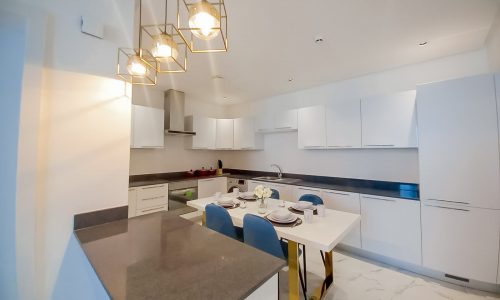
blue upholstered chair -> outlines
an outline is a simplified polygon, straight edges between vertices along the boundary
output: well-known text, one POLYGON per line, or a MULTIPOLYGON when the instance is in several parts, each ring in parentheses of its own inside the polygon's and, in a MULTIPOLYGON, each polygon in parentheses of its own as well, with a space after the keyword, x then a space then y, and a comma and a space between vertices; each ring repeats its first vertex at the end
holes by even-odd
POLYGON ((234 239, 241 241, 243 241, 243 232, 242 228, 234 226, 231 218, 229 214, 226 209, 220 206, 213 204, 209 204, 205 207, 206 215, 206 226, 211 229, 234 239))
POLYGON ((271 189, 271 191, 272 193, 270 198, 279 200, 280 199, 280 195, 278 190, 274 189, 271 189))
MULTIPOLYGON (((280 240, 272 223, 262 217, 250 214, 245 214, 243 221, 244 242, 249 245, 275 256, 282 259, 288 260, 288 243, 284 241, 280 240)), ((299 267, 299 276, 304 295, 306 295, 305 285, 300 269, 300 264, 299 267)), ((299 256, 303 252, 299 250, 299 256)))
POLYGON ((299 199, 299 201, 305 201, 310 202, 314 205, 320 205, 324 204, 322 198, 318 196, 313 194, 303 194, 299 199))

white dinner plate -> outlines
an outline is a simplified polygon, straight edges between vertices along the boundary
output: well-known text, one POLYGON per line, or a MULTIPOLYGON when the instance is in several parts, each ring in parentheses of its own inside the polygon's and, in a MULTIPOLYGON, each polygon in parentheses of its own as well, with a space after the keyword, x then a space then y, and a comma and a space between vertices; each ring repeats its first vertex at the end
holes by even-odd
POLYGON ((296 221, 298 217, 295 215, 290 216, 290 218, 283 220, 274 218, 272 215, 273 214, 271 214, 267 216, 267 218, 274 222, 279 223, 291 223, 296 221))

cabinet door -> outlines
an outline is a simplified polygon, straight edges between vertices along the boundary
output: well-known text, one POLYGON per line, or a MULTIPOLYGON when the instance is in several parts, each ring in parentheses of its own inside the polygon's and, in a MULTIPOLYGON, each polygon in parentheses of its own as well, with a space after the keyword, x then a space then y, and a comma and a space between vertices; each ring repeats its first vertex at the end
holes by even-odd
POLYGON ((399 260, 411 263, 417 265, 421 265, 421 240, 420 217, 420 205, 419 201, 407 200, 367 195, 361 195, 361 216, 362 248, 368 251, 399 260))
POLYGON ((249 118, 239 118, 234 120, 234 149, 240 150, 251 149, 256 149, 256 143, 255 145, 256 140, 254 127, 254 123, 253 119, 249 118))
POLYGON ((216 149, 226 150, 233 149, 233 142, 234 136, 233 138, 234 128, 234 119, 216 119, 216 149))
POLYGON ((135 216, 136 212, 136 204, 137 192, 136 188, 129 188, 128 193, 128 204, 129 202, 128 209, 128 217, 130 218, 135 216))
POLYGON ((444 203, 454 202, 474 207, 493 208, 500 208, 500 187, 497 111, 493 76, 489 75, 472 77, 418 86, 418 98, 417 102, 419 129, 419 144, 420 186, 421 200, 439 200, 444 203))
MULTIPOLYGON (((360 203, 360 198, 359 194, 340 191, 334 191, 324 190, 322 193, 322 197, 325 203, 325 207, 330 209, 357 214, 361 214, 360 203)), ((361 248, 361 221, 359 221, 358 225, 353 229, 351 233, 342 240, 342 244, 344 244, 352 247, 361 248)))
POLYGON ((314 106, 302 108, 298 110, 298 147, 302 149, 321 149, 326 147, 326 133, 325 110, 325 106, 314 106))
POLYGON ((321 191, 320 189, 317 189, 305 187, 295 187, 295 189, 294 198, 291 200, 296 202, 299 201, 300 197, 303 195, 307 194, 311 194, 316 195, 320 197, 322 196, 321 191))
POLYGON ((132 123, 131 144, 131 148, 164 148, 164 110, 150 107, 136 105, 132 105, 132 123))
POLYGON ((336 99, 330 101, 327 106, 326 117, 327 147, 332 149, 343 148, 361 148, 361 121, 360 100, 346 99, 336 99))
POLYGON ((156 185, 144 186, 137 188, 137 192, 136 209, 143 209, 161 206, 167 206, 168 202, 168 184, 162 184, 156 185))
POLYGON ((256 128, 256 132, 269 132, 274 130, 273 117, 272 113, 267 112, 263 112, 265 113, 260 113, 256 115, 255 120, 256 128))
POLYGON ((218 178, 214 178, 202 179, 198 180, 198 197, 201 198, 211 197, 215 195, 216 192, 226 193, 227 191, 227 178, 225 177, 220 177, 218 178))
POLYGON ((293 109, 289 110, 277 112, 276 112, 274 116, 274 129, 279 130, 277 131, 296 130, 297 128, 298 115, 297 109, 293 109))
POLYGON ((415 102, 416 91, 413 90, 394 94, 366 97, 361 100, 362 132, 362 141, 363 147, 370 148, 402 148, 417 147, 416 117, 415 102))
POLYGON ((191 149, 215 149, 216 123, 216 119, 202 116, 191 116, 186 118, 187 121, 186 126, 186 130, 191 130, 197 133, 195 136, 190 137, 191 141, 191 149), (191 124, 187 123, 191 122, 191 124))
POLYGON ((461 277, 492 283, 496 283, 498 262, 500 225, 500 211, 487 209, 473 208, 463 206, 442 204, 438 202, 429 201, 422 203, 422 232, 423 266, 435 270, 461 277))

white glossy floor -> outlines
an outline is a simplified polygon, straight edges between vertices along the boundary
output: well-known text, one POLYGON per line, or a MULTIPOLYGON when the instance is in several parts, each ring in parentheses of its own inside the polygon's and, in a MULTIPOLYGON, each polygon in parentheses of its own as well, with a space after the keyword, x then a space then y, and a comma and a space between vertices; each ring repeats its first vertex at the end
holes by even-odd
MULTIPOLYGON (((391 267, 387 265, 352 256, 345 253, 334 252, 334 270, 335 278, 334 287, 330 289, 325 299, 332 300, 381 300, 386 299, 397 300, 473 300, 500 299, 500 295, 466 288, 391 267)), ((318 251, 307 251, 308 280, 310 292, 319 284, 323 269, 321 258, 318 251)), ((287 283, 287 272, 281 272, 280 277, 280 287, 285 287, 281 291, 281 299, 287 299, 287 293, 286 289, 287 283)))

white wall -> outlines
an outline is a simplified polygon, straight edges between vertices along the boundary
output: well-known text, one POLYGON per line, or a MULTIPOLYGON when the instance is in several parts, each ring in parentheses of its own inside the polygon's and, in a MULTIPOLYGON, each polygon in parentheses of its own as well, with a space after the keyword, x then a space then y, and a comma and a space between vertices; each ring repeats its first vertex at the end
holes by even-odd
POLYGON ((17 273, 13 272, 8 276, 18 279, 19 299, 84 299, 107 298, 106 294, 77 244, 72 237, 73 214, 119 206, 127 204, 130 120, 130 97, 126 97, 126 85, 114 77, 117 46, 130 46, 132 39, 134 1, 95 0, 62 2, 57 0, 39 1, 31 0, 3 1, 0 11, 8 15, 18 14, 27 24, 26 64, 24 70, 20 123, 18 161, 18 181, 16 205, 16 240, 9 243, 16 243, 17 273), (105 28, 105 39, 101 40, 80 33, 80 18, 81 14, 90 14, 104 22, 105 28))
MULTIPOLYGON (((413 149, 398 149, 328 150, 298 150, 297 145, 297 133, 266 134, 265 141, 265 151, 257 151, 225 152, 223 156, 226 167, 270 171, 269 164, 276 163, 282 166, 284 172, 341 177, 410 182, 418 183, 418 151, 413 149)), ((235 105, 228 108, 228 114, 232 117, 255 115, 264 110, 276 111, 280 109, 296 108, 319 104, 325 104, 328 99, 337 98, 358 99, 362 96, 371 94, 386 93, 415 89, 417 84, 461 77, 476 74, 488 72, 489 68, 486 49, 453 56, 347 80, 336 82, 330 84, 245 104, 235 105)))
POLYGON ((18 297, 16 270, 16 245, 15 241, 16 229, 16 188, 18 140, 22 86, 26 34, 24 21, 17 17, 0 13, 0 40, 2 40, 2 47, 0 47, 0 57, 4 58, 2 65, 3 70, 0 74, 0 87, 2 108, 0 112, 0 139, 2 143, 2 155, 0 155, 0 204, 0 251, 0 299, 14 299, 18 297))
POLYGON ((499 11, 493 24, 490 30, 486 43, 486 47, 488 52, 490 67, 491 71, 495 72, 500 70, 500 11, 499 11))
MULTIPOLYGON (((216 151, 186 150, 184 145, 185 141, 189 137, 169 135, 165 137, 165 149, 131 149, 130 158, 130 175, 155 173, 174 172, 178 172, 193 169, 216 167, 216 161, 223 155, 216 151)), ((135 104, 160 108, 164 108, 164 91, 153 87, 144 87, 134 86, 132 96, 132 101, 135 104)), ((215 117, 224 117, 225 113, 225 108, 211 103, 207 103, 189 100, 189 93, 186 94, 185 113, 187 115, 199 114, 204 116, 215 117)))

